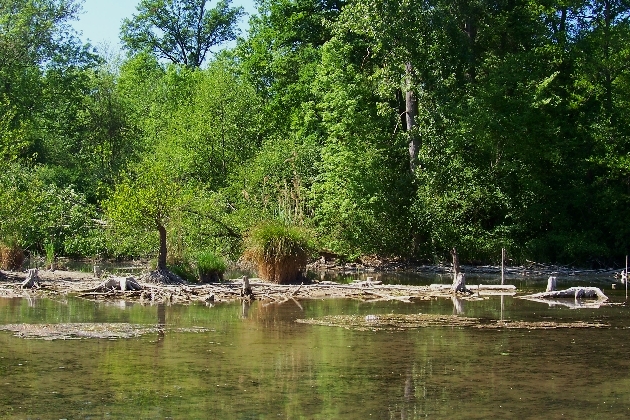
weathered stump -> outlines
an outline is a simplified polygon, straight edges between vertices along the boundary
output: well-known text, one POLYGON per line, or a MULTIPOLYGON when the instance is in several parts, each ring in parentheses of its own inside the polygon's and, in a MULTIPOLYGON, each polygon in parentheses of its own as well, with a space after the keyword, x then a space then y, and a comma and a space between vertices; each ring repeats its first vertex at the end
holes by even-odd
POLYGON ((27 278, 21 284, 21 288, 24 289, 32 289, 36 287, 40 287, 40 279, 38 275, 38 270, 35 268, 28 270, 27 278))
POLYGON ((550 276, 548 279, 548 283, 547 285, 546 292, 551 292, 556 291, 557 285, 557 277, 553 276, 550 276))
POLYGON ((451 287, 451 292, 454 293, 462 293, 469 294, 473 293, 473 292, 466 288, 465 279, 465 273, 458 273, 456 277, 453 281, 453 283, 451 287))
POLYGON ((243 276, 242 278, 243 286, 242 284, 241 296, 248 299, 253 299, 253 292, 249 282, 249 278, 247 276, 243 276))
POLYGON ((457 252, 455 248, 451 249, 451 253, 453 260, 453 282, 451 288, 451 293, 462 293, 471 294, 472 292, 466 288, 465 281, 465 273, 460 272, 460 267, 459 260, 457 252))

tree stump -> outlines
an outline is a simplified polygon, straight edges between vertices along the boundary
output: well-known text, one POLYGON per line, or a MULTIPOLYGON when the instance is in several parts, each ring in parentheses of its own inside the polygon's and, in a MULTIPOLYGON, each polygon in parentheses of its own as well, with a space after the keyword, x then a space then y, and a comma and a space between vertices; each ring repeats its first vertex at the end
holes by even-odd
POLYGON ((465 273, 458 273, 456 277, 454 278, 453 283, 451 287, 451 292, 454 293, 461 293, 470 294, 473 292, 466 288, 465 279, 465 273))
POLYGON ((557 290, 557 277, 553 276, 550 276, 548 279, 548 283, 547 285, 546 292, 552 292, 557 290))
POLYGON ((28 272, 26 280, 21 284, 21 288, 24 289, 32 289, 40 286, 40 279, 38 275, 38 270, 35 268, 31 269, 29 269, 28 272))
POLYGON ((247 276, 243 276, 242 279, 243 284, 241 294, 242 297, 249 299, 253 299, 253 292, 249 282, 249 280, 247 276))
POLYGON ((451 288, 451 293, 462 293, 471 294, 472 292, 466 288, 465 281, 465 273, 461 273, 460 270, 459 260, 457 252, 455 248, 451 249, 451 253, 453 260, 453 282, 451 288))

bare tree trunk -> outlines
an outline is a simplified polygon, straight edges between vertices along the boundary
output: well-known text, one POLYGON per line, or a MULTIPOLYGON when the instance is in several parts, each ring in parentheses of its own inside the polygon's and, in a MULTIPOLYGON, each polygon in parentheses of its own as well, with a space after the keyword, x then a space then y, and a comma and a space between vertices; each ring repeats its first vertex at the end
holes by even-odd
POLYGON ((253 299, 253 292, 249 282, 249 278, 247 276, 243 276, 242 279, 243 284, 242 287, 241 296, 249 300, 253 299))
POLYGON ((157 269, 160 270, 166 269, 167 263, 166 264, 167 258, 167 254, 166 229, 162 224, 158 223, 157 225, 159 233, 160 241, 160 245, 159 249, 157 269))
POLYGON ((453 282, 451 288, 451 293, 473 293, 466 288, 465 281, 465 274, 460 271, 460 267, 459 260, 457 252, 455 248, 451 249, 451 253, 453 260, 453 282))
POLYGON ((414 71, 412 63, 406 63, 406 81, 405 104, 406 128, 409 135, 409 147, 410 167, 412 174, 415 174, 420 146, 420 140, 417 131, 413 131, 417 124, 416 122, 417 110, 417 99, 412 86, 413 84, 413 73, 414 71))
POLYGON ((459 273, 460 271, 460 267, 458 255, 455 247, 450 252, 452 257, 453 263, 453 278, 455 279, 459 273))

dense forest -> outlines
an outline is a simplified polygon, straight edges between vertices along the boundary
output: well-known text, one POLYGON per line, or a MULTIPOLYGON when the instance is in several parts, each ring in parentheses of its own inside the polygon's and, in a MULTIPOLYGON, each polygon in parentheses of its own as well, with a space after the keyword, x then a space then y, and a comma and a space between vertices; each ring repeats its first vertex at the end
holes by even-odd
POLYGON ((47 252, 74 257, 156 257, 161 246, 172 265, 204 249, 237 261, 248 233, 262 223, 273 221, 307 231, 314 248, 352 259, 369 254, 425 262, 443 261, 456 246, 463 262, 498 262, 503 247, 514 262, 535 261, 598 266, 623 258, 630 245, 630 0, 259 0, 247 34, 236 31, 244 11, 225 0, 142 0, 120 28, 124 56, 115 56, 83 44, 70 26, 82 7, 77 0, 0 0, 0 243, 36 254, 47 252))

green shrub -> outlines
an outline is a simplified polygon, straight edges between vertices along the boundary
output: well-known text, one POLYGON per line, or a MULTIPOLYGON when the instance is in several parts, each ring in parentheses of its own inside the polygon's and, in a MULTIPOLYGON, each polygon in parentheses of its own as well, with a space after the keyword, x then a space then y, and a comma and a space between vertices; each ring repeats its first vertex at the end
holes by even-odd
POLYGON ((20 270, 25 259, 24 251, 17 240, 10 238, 4 241, 4 243, 0 243, 0 269, 6 270, 10 270, 15 271, 20 270))
POLYGON ((181 261, 176 263, 170 264, 168 266, 168 270, 185 280, 189 282, 197 282, 197 277, 192 266, 189 262, 185 261, 181 261))
POLYGON ((223 280, 223 274, 226 269, 226 264, 223 258, 210 251, 202 251, 197 256, 197 260, 196 264, 199 281, 204 282, 214 282, 223 280))
POLYGON ((257 266, 258 275, 265 280, 282 284, 294 282, 301 278, 302 272, 305 268, 311 248, 310 243, 310 237, 307 231, 301 228, 291 226, 275 221, 271 221, 255 226, 250 232, 246 239, 244 258, 257 266))

